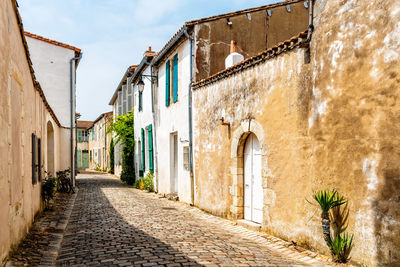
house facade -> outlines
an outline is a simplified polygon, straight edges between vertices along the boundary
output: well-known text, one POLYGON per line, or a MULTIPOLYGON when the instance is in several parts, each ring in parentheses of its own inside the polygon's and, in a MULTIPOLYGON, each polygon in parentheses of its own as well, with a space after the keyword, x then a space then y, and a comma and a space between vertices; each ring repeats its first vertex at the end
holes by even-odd
POLYGON ((400 40, 399 33, 400 10, 393 1, 349 1, 345 4, 335 1, 316 1, 313 16, 314 33, 303 32, 257 55, 198 82, 193 85, 193 95, 195 139, 194 148, 196 196, 195 205, 214 214, 234 219, 242 219, 258 223, 264 231, 287 240, 328 253, 321 231, 321 220, 318 208, 308 203, 315 191, 334 188, 349 201, 343 211, 348 211, 347 232, 355 234, 351 256, 353 260, 367 266, 398 266, 400 262, 399 246, 400 228, 399 188, 400 158, 399 142, 400 128, 398 123, 399 107, 400 40))
POLYGON ((110 159, 109 152, 111 140, 111 133, 107 133, 107 129, 109 128, 113 121, 113 111, 110 112, 102 113, 92 124, 88 129, 89 133, 88 143, 89 155, 89 165, 90 169, 100 169, 107 172, 110 168, 110 159))
MULTIPOLYGON (((134 123, 135 149, 135 157, 134 155, 136 178, 142 178, 150 172, 154 173, 155 167, 155 160, 154 119, 153 92, 156 81, 156 77, 152 75, 152 68, 150 64, 156 54, 155 52, 151 51, 151 46, 144 54, 143 59, 127 82, 127 86, 133 90, 133 101, 134 123)), ((153 183, 157 186, 157 181, 155 177, 153 183)))
POLYGON ((61 120, 51 104, 47 93, 50 88, 45 87, 45 79, 39 79, 40 68, 32 63, 30 47, 28 49, 28 41, 25 35, 16 0, 0 1, 0 67, 1 71, 0 76, 0 173, 0 264, 4 264, 11 247, 16 245, 26 235, 35 215, 42 207, 41 196, 41 182, 48 175, 53 175, 57 171, 69 166, 63 156, 69 152, 63 145, 66 133, 61 120))
MULTIPOLYGON (((133 107, 133 90, 132 86, 127 86, 128 77, 129 79, 135 71, 138 65, 133 65, 128 67, 121 80, 110 101, 109 105, 113 106, 113 110, 114 118, 118 117, 118 116, 126 114, 132 111, 133 107)), ((114 148, 114 171, 115 175, 119 176, 122 170, 122 149, 121 144, 117 143, 114 148)))
POLYGON ((89 129, 92 125, 94 121, 86 121, 78 120, 77 123, 77 158, 76 156, 77 162, 77 170, 81 170, 89 168, 89 129))
POLYGON ((180 200, 189 203, 195 203, 196 190, 194 181, 196 178, 193 171, 193 143, 197 141, 193 139, 191 92, 191 84, 225 69, 225 58, 230 54, 230 44, 232 40, 236 40, 238 50, 245 58, 251 57, 273 45, 286 39, 307 28, 308 18, 308 9, 304 1, 291 1, 234 12, 187 22, 183 26, 171 39, 158 54, 152 64, 158 79, 154 102, 156 107, 155 114, 157 153, 158 162, 156 172, 158 183, 157 192, 177 194, 180 200))
POLYGON ((76 70, 82 56, 81 49, 70 45, 53 40, 28 32, 24 32, 30 51, 30 55, 37 78, 42 87, 50 106, 54 107, 54 112, 59 119, 61 126, 61 137, 63 141, 59 143, 63 152, 60 161, 60 170, 71 168, 71 178, 74 184, 75 179, 76 163, 76 100, 76 70))

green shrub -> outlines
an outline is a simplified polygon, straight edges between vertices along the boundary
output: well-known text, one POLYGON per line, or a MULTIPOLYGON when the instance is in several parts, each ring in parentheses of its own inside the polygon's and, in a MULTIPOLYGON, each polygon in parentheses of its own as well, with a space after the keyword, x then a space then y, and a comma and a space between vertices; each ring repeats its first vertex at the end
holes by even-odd
POLYGON ((45 209, 49 209, 50 207, 50 201, 55 198, 56 184, 56 178, 52 177, 47 177, 42 181, 41 188, 41 192, 42 200, 44 201, 45 205, 45 209))
POLYGON ((135 181, 133 186, 135 187, 133 188, 140 189, 140 179, 135 181))
POLYGON ((150 171, 145 177, 141 179, 142 183, 143 181, 144 189, 150 192, 154 192, 154 187, 153 180, 154 176, 153 172, 150 171))
POLYGON ((345 263, 350 259, 349 256, 352 247, 352 243, 354 235, 351 235, 351 237, 346 233, 342 235, 341 234, 337 234, 334 238, 334 239, 329 242, 328 243, 333 255, 334 261, 341 263, 345 263))
POLYGON ((110 171, 108 171, 112 174, 114 174, 114 146, 115 146, 113 138, 111 138, 109 154, 110 158, 110 171))

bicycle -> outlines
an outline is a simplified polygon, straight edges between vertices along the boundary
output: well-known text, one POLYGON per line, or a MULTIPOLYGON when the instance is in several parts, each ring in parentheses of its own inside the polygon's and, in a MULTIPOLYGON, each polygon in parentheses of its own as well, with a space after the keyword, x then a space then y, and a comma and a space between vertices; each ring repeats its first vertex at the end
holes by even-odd
POLYGON ((71 172, 69 168, 67 169, 62 171, 58 171, 56 174, 57 178, 57 191, 59 192, 72 193, 70 192, 75 193, 74 189, 71 182, 70 178, 68 178, 71 172))

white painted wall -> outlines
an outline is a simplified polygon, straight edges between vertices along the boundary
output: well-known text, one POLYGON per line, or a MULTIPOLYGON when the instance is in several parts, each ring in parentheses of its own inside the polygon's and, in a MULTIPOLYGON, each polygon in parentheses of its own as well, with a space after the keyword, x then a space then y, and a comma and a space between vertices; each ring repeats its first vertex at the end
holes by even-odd
MULTIPOLYGON (((139 172, 142 168, 141 143, 141 129, 143 128, 145 131, 145 156, 146 154, 145 170, 144 177, 149 171, 149 161, 148 138, 148 133, 147 128, 150 124, 154 128, 153 116, 152 111, 152 106, 151 81, 147 78, 143 76, 143 81, 145 84, 144 89, 142 95, 142 111, 139 111, 139 92, 138 87, 136 84, 133 86, 134 100, 134 122, 135 146, 135 161, 136 177, 138 177, 139 172)), ((151 75, 151 68, 147 65, 141 74, 146 75, 151 75)), ((155 157, 154 134, 154 130, 153 131, 153 165, 155 162, 155 157)))
MULTIPOLYGON (((32 61, 36 76, 41 85, 42 89, 49 104, 53 110, 62 126, 70 128, 70 80, 71 74, 70 65, 70 61, 75 55, 75 51, 26 36, 26 39, 29 47, 30 55, 32 61)), ((60 133, 58 142, 58 146, 60 150, 60 156, 58 170, 63 170, 71 167, 70 160, 70 129, 60 128, 60 133)), ((73 112, 75 115, 76 105, 75 97, 76 93, 74 88, 73 93, 73 112)), ((73 132, 73 145, 75 149, 75 129, 73 132)), ((75 127, 75 120, 73 120, 73 127, 75 127)), ((73 73, 73 81, 75 78, 75 73, 73 73)))
POLYGON ((75 51, 26 36, 26 38, 29 48, 31 58, 36 76, 41 85, 47 100, 55 113, 62 126, 70 127, 70 61, 75 55, 75 51))
POLYGON ((173 56, 178 52, 178 101, 175 103, 171 103, 168 108, 165 104, 165 85, 166 87, 165 71, 166 59, 160 65, 158 71, 157 106, 157 118, 156 120, 158 169, 159 189, 159 193, 171 193, 171 177, 170 173, 171 167, 170 149, 171 149, 170 141, 171 133, 177 132, 178 138, 178 194, 180 200, 189 203, 191 202, 190 174, 189 171, 184 169, 183 158, 183 147, 189 146, 188 113, 188 87, 190 83, 190 42, 187 40, 178 46, 175 52, 171 53, 168 59, 172 62, 173 56))

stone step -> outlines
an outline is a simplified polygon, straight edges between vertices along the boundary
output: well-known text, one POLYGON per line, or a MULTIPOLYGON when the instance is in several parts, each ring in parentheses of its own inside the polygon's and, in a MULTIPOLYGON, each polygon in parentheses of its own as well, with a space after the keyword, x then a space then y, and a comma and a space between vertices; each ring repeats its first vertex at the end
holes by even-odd
POLYGON ((253 231, 257 231, 257 232, 261 231, 261 224, 246 220, 237 220, 237 223, 238 225, 253 231))

